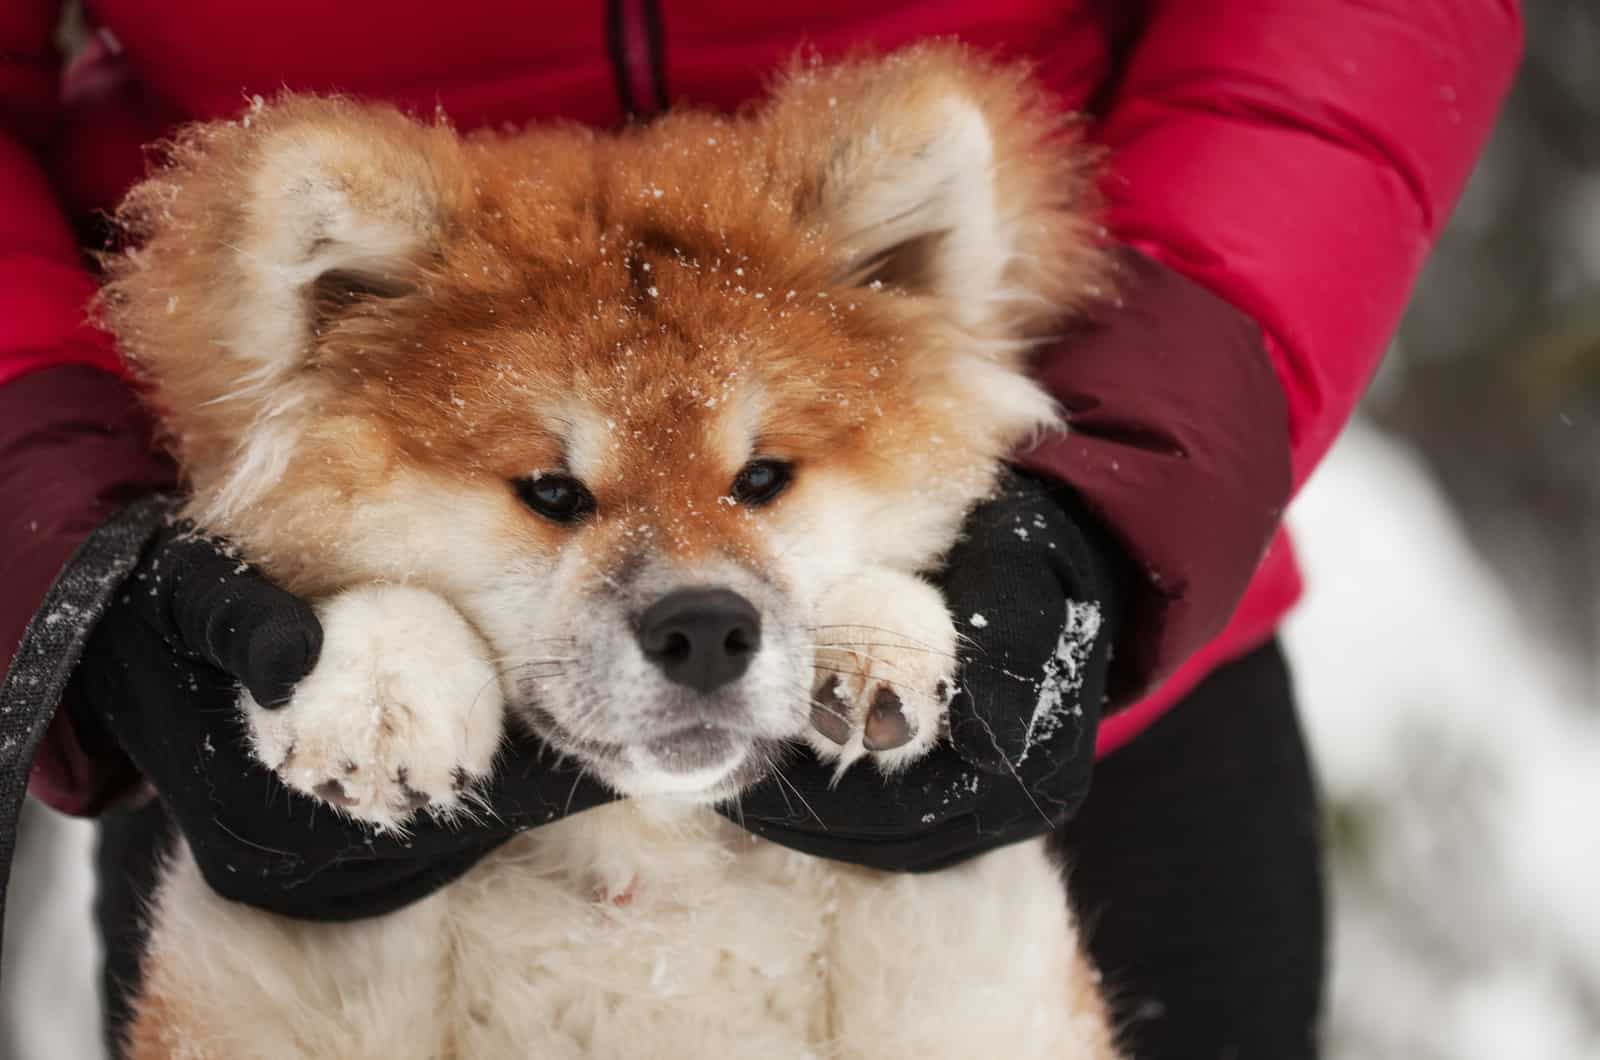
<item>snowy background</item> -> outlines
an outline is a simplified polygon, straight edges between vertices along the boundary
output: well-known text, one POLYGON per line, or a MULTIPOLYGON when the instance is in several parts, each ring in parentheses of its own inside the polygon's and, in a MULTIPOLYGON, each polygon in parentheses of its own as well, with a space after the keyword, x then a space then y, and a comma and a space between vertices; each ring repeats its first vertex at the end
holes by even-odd
MULTIPOLYGON (((1423 280, 1400 337, 1358 419, 1290 511, 1310 592, 1285 632, 1327 802, 1335 913, 1328 1032, 1329 1060, 1600 1060, 1600 627, 1600 60, 1600 5, 1591 0, 1528 0, 1529 58, 1499 130, 1423 280)), ((0 1060, 94 1060, 99 1054, 86 827, 33 808, 25 821, 8 913, 0 1010, 0 1060)))

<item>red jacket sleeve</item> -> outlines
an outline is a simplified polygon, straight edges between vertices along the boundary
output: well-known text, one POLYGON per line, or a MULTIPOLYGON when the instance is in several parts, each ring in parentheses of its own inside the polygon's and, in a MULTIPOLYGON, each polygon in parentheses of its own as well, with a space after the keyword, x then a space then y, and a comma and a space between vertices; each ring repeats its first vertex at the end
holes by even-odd
POLYGON ((1352 412, 1400 320, 1417 273, 1453 208, 1508 90, 1521 53, 1522 23, 1514 0, 1231 0, 1227 3, 1157 0, 1099 135, 1111 151, 1110 226, 1118 237, 1198 281, 1256 320, 1287 398, 1294 484, 1302 484, 1352 412))
POLYGON ((16 0, 0 6, 0 385, 37 368, 58 363, 86 363, 114 371, 118 363, 108 336, 86 324, 84 307, 96 284, 83 266, 74 236, 50 189, 36 155, 46 147, 59 122, 59 60, 53 40, 60 9, 59 0, 16 0))
POLYGON ((1039 375, 1067 409, 1072 429, 1022 457, 1025 463, 1073 484, 1127 549, 1136 583, 1118 655, 1117 698, 1131 699, 1164 677, 1224 628, 1272 538, 1290 494, 1305 480, 1352 412, 1397 324, 1418 271, 1457 199, 1515 71, 1523 36, 1516 6, 1507 0, 1214 0, 1151 0, 1095 136, 1108 148, 1108 226, 1114 239, 1142 253, 1124 260, 1123 303, 1085 337, 1064 344, 1042 362, 1039 375))
MULTIPOLYGON (((8 664, 45 592, 88 532, 132 497, 171 485, 173 468, 155 451, 147 419, 118 375, 120 367, 109 337, 86 323, 86 305, 96 287, 38 161, 59 121, 59 61, 53 41, 60 8, 58 0, 10 0, 0 6, 0 499, 0 547, 0 661, 8 664)), ((68 812, 93 812, 131 783, 133 773, 115 750, 78 737, 64 711, 57 711, 35 760, 31 790, 49 804, 68 812)))

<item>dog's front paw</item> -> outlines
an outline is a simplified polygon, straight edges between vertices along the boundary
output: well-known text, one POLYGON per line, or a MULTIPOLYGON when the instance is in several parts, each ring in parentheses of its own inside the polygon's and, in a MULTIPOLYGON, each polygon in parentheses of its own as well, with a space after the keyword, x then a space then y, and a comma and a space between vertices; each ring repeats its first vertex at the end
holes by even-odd
POLYGON ((815 632, 816 668, 808 741, 822 758, 838 761, 841 771, 863 756, 871 756, 884 773, 899 769, 925 754, 943 733, 957 665, 955 628, 939 591, 918 577, 881 569, 830 589, 820 604, 815 632))
POLYGON ((246 691, 241 700, 257 756, 294 788, 382 828, 396 828, 419 809, 445 815, 459 810, 473 783, 488 774, 503 728, 503 700, 499 681, 482 640, 454 608, 432 592, 403 586, 367 586, 346 591, 317 606, 325 640, 315 669, 296 686, 291 701, 275 709, 262 708, 246 691))

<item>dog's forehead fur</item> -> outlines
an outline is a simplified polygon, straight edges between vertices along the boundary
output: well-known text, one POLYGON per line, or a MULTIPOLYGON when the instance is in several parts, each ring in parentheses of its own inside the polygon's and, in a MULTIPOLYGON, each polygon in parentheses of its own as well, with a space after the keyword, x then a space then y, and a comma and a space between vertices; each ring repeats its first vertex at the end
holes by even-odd
POLYGON ((1093 293, 1102 265, 1091 235, 1091 179, 1067 129, 1022 70, 989 64, 954 46, 929 46, 884 59, 791 70, 766 104, 733 117, 685 110, 616 135, 563 126, 472 136, 350 101, 287 97, 234 121, 191 129, 118 214, 133 248, 110 258, 102 314, 149 385, 195 493, 191 513, 268 563, 281 550, 307 555, 303 528, 321 522, 329 549, 338 547, 337 514, 357 518, 357 498, 392 483, 397 472, 440 473, 461 487, 491 486, 504 532, 552 548, 565 532, 518 513, 506 480, 555 469, 578 475, 598 497, 601 518, 656 515, 702 529, 678 537, 700 544, 737 542, 746 525, 722 504, 741 463, 757 455, 793 461, 807 482, 823 469, 886 501, 951 480, 941 526, 991 482, 995 460, 1053 417, 1048 399, 1020 373, 1025 348, 1093 293))
POLYGON ((756 442, 787 458, 844 457, 883 419, 883 406, 911 408, 899 392, 910 383, 913 365, 899 355, 903 347, 939 342, 938 331, 895 294, 851 287, 834 274, 826 240, 796 210, 797 181, 784 185, 739 159, 755 137, 752 127, 697 115, 618 140, 534 135, 469 151, 473 187, 458 228, 445 236, 436 259, 424 265, 415 296, 371 304, 334 325, 319 341, 323 368, 343 373, 348 403, 406 424, 408 446, 481 464, 499 476, 571 466, 575 444, 607 444, 606 480, 641 481, 646 470, 711 466, 721 487, 756 442), (728 157, 698 158, 692 143, 728 157), (458 413, 438 419, 445 398, 458 413))
POLYGON ((942 341, 929 315, 896 293, 853 286, 837 275, 826 240, 802 215, 800 181, 779 181, 760 155, 762 129, 752 123, 690 115, 617 140, 559 133, 477 144, 464 154, 470 185, 410 296, 372 302, 334 322, 318 340, 317 369, 337 378, 331 410, 385 424, 382 434, 412 464, 435 465, 500 481, 558 468, 580 476, 599 499, 603 518, 627 511, 685 528, 667 539, 691 544, 743 535, 742 522, 722 503, 741 464, 755 454, 863 471, 897 461, 896 440, 927 434, 911 394, 917 361, 901 352, 942 341))

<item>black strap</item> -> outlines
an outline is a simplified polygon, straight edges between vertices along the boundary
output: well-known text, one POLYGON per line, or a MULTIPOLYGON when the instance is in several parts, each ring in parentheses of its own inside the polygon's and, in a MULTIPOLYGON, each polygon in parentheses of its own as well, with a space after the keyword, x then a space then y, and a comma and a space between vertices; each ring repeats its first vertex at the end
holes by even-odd
POLYGON ((664 33, 659 0, 609 0, 606 6, 606 46, 625 122, 648 122, 668 108, 669 101, 666 77, 664 33), (645 49, 647 69, 643 72, 649 84, 638 84, 632 53, 640 47, 645 49), (650 98, 640 99, 640 93, 648 93, 650 98))
POLYGON ((3 929, 6 894, 21 809, 35 755, 55 709, 60 702, 93 627, 135 565, 145 545, 174 510, 175 500, 158 494, 129 506, 90 534, 55 581, 28 626, 9 670, 0 684, 0 933, 3 929))

